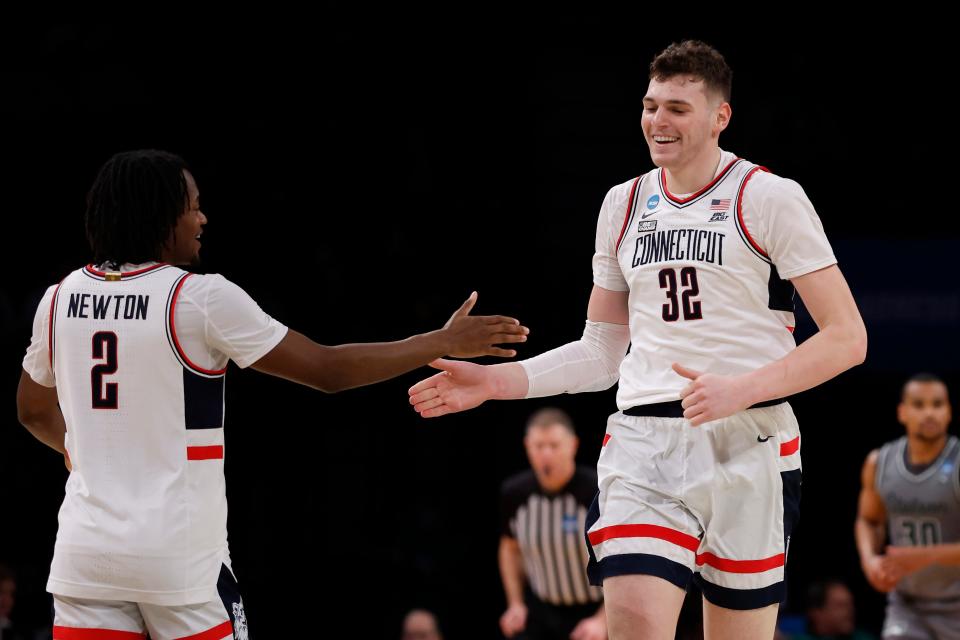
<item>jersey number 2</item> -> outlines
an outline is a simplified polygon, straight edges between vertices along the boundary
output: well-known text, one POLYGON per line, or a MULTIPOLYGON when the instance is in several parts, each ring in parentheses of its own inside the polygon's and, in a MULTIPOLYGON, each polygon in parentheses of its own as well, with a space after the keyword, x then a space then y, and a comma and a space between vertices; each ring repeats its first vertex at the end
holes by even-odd
POLYGON ((103 376, 117 373, 117 335, 113 332, 100 331, 94 334, 92 341, 92 356, 94 360, 106 360, 101 364, 95 365, 91 371, 91 381, 92 407, 96 409, 118 409, 118 383, 103 383, 103 376))
POLYGON ((693 320, 702 319, 701 301, 693 299, 699 294, 699 288, 696 267, 687 267, 680 269, 680 284, 684 289, 678 298, 678 283, 676 270, 672 268, 664 268, 658 273, 660 288, 666 289, 667 303, 663 304, 662 315, 664 321, 671 322, 678 320, 682 311, 684 320, 693 320))

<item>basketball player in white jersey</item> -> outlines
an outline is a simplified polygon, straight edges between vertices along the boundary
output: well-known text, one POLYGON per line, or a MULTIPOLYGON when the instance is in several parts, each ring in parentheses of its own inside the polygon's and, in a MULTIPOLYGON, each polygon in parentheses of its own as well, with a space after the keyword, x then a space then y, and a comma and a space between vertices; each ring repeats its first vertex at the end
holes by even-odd
POLYGON ((230 564, 226 530, 227 512, 224 482, 224 379, 228 360, 330 393, 385 380, 425 364, 440 356, 515 355, 495 344, 525 341, 527 330, 511 317, 468 315, 477 298, 474 292, 442 329, 396 342, 323 346, 269 318, 244 291, 219 275, 194 275, 175 266, 198 263, 204 217, 196 184, 183 159, 165 152, 148 150, 117 154, 102 167, 88 196, 86 227, 95 262, 71 273, 44 294, 37 312, 17 396, 20 421, 41 441, 66 455, 71 471, 59 517, 59 528, 48 584, 55 602, 54 640, 143 639, 148 632, 152 640, 249 638, 243 607, 230 564))
POLYGON ((719 148, 718 136, 730 123, 730 69, 720 54, 704 43, 688 41, 668 47, 652 61, 641 124, 656 170, 610 189, 600 210, 593 264, 594 280, 583 338, 521 363, 487 366, 441 360, 431 365, 444 371, 410 388, 411 402, 424 418, 472 408, 489 399, 509 399, 606 389, 619 379, 618 412, 610 418, 598 466, 599 492, 587 525, 591 581, 603 585, 610 638, 672 639, 687 584, 695 577, 704 593, 704 621, 707 638, 771 638, 784 588, 784 568, 790 533, 798 514, 800 472, 799 431, 786 397, 822 383, 865 359, 867 332, 814 209, 800 186, 719 148), (820 330, 798 347, 792 338, 795 287, 820 330))
POLYGON ((952 416, 947 386, 932 374, 916 374, 904 384, 896 415, 907 431, 904 436, 870 452, 864 464, 855 533, 863 570, 870 584, 879 591, 889 594, 882 634, 885 640, 960 640, 960 440, 947 432, 952 416))

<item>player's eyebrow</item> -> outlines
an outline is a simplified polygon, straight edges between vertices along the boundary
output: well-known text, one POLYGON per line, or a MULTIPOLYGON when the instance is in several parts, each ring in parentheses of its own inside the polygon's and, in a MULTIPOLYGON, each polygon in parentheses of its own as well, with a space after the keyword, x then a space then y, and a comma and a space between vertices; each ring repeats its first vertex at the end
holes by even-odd
MULTIPOLYGON (((671 99, 664 102, 664 104, 671 105, 677 105, 692 106, 692 103, 684 100, 671 99)), ((651 102, 656 103, 657 101, 653 98, 645 96, 643 99, 643 103, 651 102)))

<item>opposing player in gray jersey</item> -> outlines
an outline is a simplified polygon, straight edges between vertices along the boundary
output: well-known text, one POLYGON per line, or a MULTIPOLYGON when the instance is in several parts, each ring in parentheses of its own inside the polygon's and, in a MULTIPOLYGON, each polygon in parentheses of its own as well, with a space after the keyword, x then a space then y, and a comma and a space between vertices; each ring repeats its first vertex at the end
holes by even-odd
POLYGON ((947 387, 938 377, 928 374, 916 374, 905 383, 898 409, 898 419, 906 428, 906 435, 870 452, 864 464, 855 533, 863 570, 870 584, 879 591, 888 593, 888 603, 883 630, 884 639, 931 640, 960 639, 960 464, 960 441, 947 433, 951 412, 947 387))

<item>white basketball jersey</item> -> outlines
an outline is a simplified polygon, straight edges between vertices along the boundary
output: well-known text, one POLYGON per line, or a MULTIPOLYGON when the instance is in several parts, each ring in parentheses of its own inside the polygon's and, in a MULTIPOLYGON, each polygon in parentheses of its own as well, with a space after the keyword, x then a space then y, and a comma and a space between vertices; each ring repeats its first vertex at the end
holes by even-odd
POLYGON ((55 290, 50 308, 49 352, 61 408, 67 425, 66 446, 74 468, 67 483, 48 588, 55 593, 69 596, 178 605, 217 599, 216 585, 222 562, 228 564, 223 429, 225 369, 207 370, 192 363, 181 348, 173 316, 180 290, 191 274, 173 266, 158 264, 136 271, 113 274, 87 267, 70 273, 55 290))
MULTIPOLYGON (((629 290, 629 317, 632 346, 620 368, 619 408, 675 400, 688 381, 671 370, 673 361, 702 372, 733 375, 748 372, 780 358, 794 348, 794 287, 779 271, 773 258, 755 236, 762 229, 766 248, 775 247, 778 255, 790 256, 790 278, 836 262, 814 212, 797 184, 768 174, 763 168, 724 152, 714 181, 685 198, 670 194, 664 170, 659 168, 611 190, 600 217, 605 229, 598 229, 598 256, 595 260, 595 282, 601 287, 629 290), (795 215, 768 213, 767 209, 779 207, 784 194, 810 208, 795 215), (743 221, 745 186, 755 190, 751 213, 754 236, 743 221), (607 270, 621 273, 603 274, 603 247, 606 237, 612 245, 607 270), (782 189, 786 181, 797 189, 782 189), (798 258, 797 251, 811 254, 798 258), (613 206, 618 200, 626 205, 613 206)), ((797 202, 783 202, 783 207, 797 206, 797 202)))

